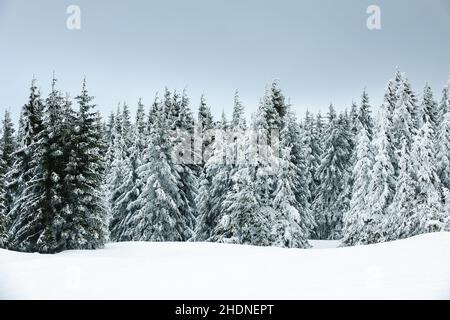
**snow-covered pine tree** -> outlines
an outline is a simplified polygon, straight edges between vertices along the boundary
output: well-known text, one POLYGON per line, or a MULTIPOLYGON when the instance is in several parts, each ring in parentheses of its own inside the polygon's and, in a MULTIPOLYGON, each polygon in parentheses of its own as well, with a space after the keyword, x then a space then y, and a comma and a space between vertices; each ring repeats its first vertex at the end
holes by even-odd
POLYGON ((434 133, 437 131, 439 113, 438 104, 434 99, 432 89, 427 83, 424 88, 417 119, 417 128, 421 128, 426 120, 425 118, 427 118, 429 122, 430 127, 434 133))
POLYGON ((112 155, 112 161, 106 179, 108 194, 108 208, 110 221, 109 223, 110 237, 112 241, 118 241, 119 233, 117 230, 117 226, 123 223, 127 213, 123 210, 122 206, 118 205, 118 199, 122 197, 124 192, 127 192, 123 188, 126 177, 129 176, 127 161, 131 157, 127 157, 129 144, 128 146, 123 135, 122 124, 122 113, 119 109, 116 118, 116 124, 112 131, 112 135, 114 139, 110 145, 108 153, 112 155))
POLYGON ((111 206, 110 211, 112 216, 110 224, 111 240, 116 241, 129 241, 133 240, 127 231, 126 221, 135 214, 137 208, 135 202, 139 196, 142 189, 142 182, 140 179, 137 171, 141 163, 140 142, 138 137, 139 133, 138 123, 136 123, 132 135, 134 143, 128 148, 127 153, 130 155, 120 162, 121 166, 122 182, 114 191, 115 199, 110 205, 111 206))
POLYGON ((443 121, 444 116, 450 109, 450 91, 449 93, 450 87, 450 80, 449 80, 447 85, 443 87, 442 93, 442 97, 440 102, 438 106, 438 125, 440 125, 440 122, 443 121))
POLYGON ((396 95, 399 84, 401 80, 401 73, 397 70, 396 78, 389 81, 385 89, 384 99, 382 104, 381 109, 378 115, 378 126, 380 125, 379 121, 383 121, 383 131, 386 136, 382 139, 386 139, 389 143, 389 148, 385 149, 390 153, 387 155, 391 162, 394 173, 394 177, 398 176, 399 167, 398 158, 396 147, 394 143, 394 128, 392 120, 397 100, 397 96, 396 95))
POLYGON ((144 151, 141 164, 137 169, 137 177, 142 183, 142 189, 136 200, 127 205, 133 209, 124 222, 123 238, 137 241, 185 241, 189 236, 188 227, 180 210, 183 206, 179 185, 180 178, 171 158, 172 146, 169 138, 170 130, 167 126, 167 108, 156 106, 152 115, 152 125, 147 146, 144 151))
MULTIPOLYGON (((278 81, 274 81, 271 86, 270 91, 271 101, 273 105, 274 110, 277 112, 278 117, 276 116, 273 117, 273 122, 269 121, 270 124, 275 126, 276 127, 281 129, 281 125, 283 125, 280 120, 286 116, 288 109, 288 105, 286 104, 284 95, 279 87, 279 85, 278 81), (278 124, 276 121, 280 121, 278 124)), ((270 117, 270 114, 267 115, 270 117)))
POLYGON ((203 168, 209 157, 209 147, 213 141, 212 132, 214 128, 213 118, 211 114, 211 111, 209 107, 206 103, 205 95, 202 95, 200 101, 198 112, 198 131, 199 137, 198 137, 201 141, 201 163, 203 168))
POLYGON ((65 181, 66 188, 71 191, 67 199, 65 210, 67 215, 71 217, 70 222, 64 234, 66 249, 93 249, 102 247, 108 238, 107 214, 103 198, 103 172, 104 166, 102 156, 100 152, 102 141, 98 116, 94 110, 95 106, 92 102, 94 98, 90 96, 84 78, 81 93, 75 98, 79 105, 79 109, 75 116, 71 137, 68 143, 70 152, 65 170, 66 174, 65 181))
POLYGON ((358 128, 360 123, 358 115, 359 115, 359 109, 357 105, 353 100, 350 109, 350 113, 349 115, 351 123, 351 132, 355 138, 356 139, 358 132, 358 128))
POLYGON ((106 135, 107 147, 108 147, 106 155, 106 161, 107 173, 108 175, 111 169, 111 166, 114 160, 114 155, 115 145, 114 145, 116 130, 116 126, 115 121, 116 121, 114 112, 111 112, 108 118, 108 121, 106 125, 106 135))
POLYGON ((372 140, 373 132, 373 125, 374 127, 373 120, 371 114, 371 107, 369 101, 369 97, 366 90, 364 90, 362 95, 360 109, 359 107, 358 114, 359 126, 363 126, 366 131, 370 140, 372 140))
POLYGON ((436 140, 436 170, 437 172, 443 187, 448 190, 450 190, 450 111, 447 111, 444 115, 442 120, 439 125, 436 140))
POLYGON ((249 140, 250 146, 249 163, 251 175, 254 177, 254 185, 256 189, 256 193, 261 206, 266 207, 271 207, 272 203, 272 195, 275 190, 276 186, 275 167, 277 164, 280 149, 279 140, 279 128, 276 124, 281 122, 278 114, 274 107, 273 101, 267 89, 265 94, 256 113, 253 117, 249 140))
POLYGON ((147 125, 145 121, 145 107, 143 103, 142 98, 139 98, 137 106, 136 117, 135 123, 132 134, 133 134, 132 140, 137 139, 138 143, 137 144, 139 153, 142 153, 145 147, 146 142, 147 138, 147 125))
POLYGON ((9 111, 5 111, 4 117, 2 121, 1 135, 0 142, 0 158, 2 163, 0 166, 0 176, 2 176, 3 181, 2 185, 3 191, 2 196, 3 210, 3 214, 6 216, 11 210, 13 206, 14 202, 14 196, 16 191, 14 187, 15 185, 11 179, 10 175, 11 175, 15 159, 14 153, 15 153, 17 146, 14 127, 11 118, 9 111))
POLYGON ((220 242, 264 246, 268 246, 272 244, 272 231, 273 211, 268 208, 262 208, 255 192, 254 180, 251 175, 247 166, 242 164, 233 177, 232 189, 228 192, 224 202, 225 212, 212 232, 211 240, 220 242))
POLYGON ((46 101, 43 113, 43 129, 40 133, 39 137, 40 157, 39 169, 41 177, 39 181, 40 186, 39 191, 39 207, 38 212, 42 212, 42 230, 39 230, 39 237, 37 241, 37 247, 39 252, 48 253, 58 252, 67 249, 65 235, 67 231, 67 220, 72 219, 64 215, 65 196, 65 187, 64 182, 67 156, 66 158, 64 154, 65 148, 65 130, 63 117, 65 114, 63 109, 65 101, 60 91, 56 89, 56 84, 57 80, 53 76, 51 91, 46 101))
POLYGON ((314 227, 314 221, 309 206, 308 200, 310 197, 307 185, 310 178, 306 177, 309 172, 306 168, 306 161, 301 142, 301 138, 298 125, 294 114, 287 108, 284 115, 284 125, 280 134, 280 157, 276 166, 277 174, 276 188, 273 195, 273 201, 272 206, 275 212, 274 221, 274 235, 273 244, 277 246, 295 248, 305 248, 309 247, 307 239, 309 235, 309 231, 314 227))
MULTIPOLYGON (((118 132, 113 127, 112 132, 114 140, 110 142, 110 147, 108 153, 113 154, 113 159, 109 173, 107 178, 109 211, 110 219, 109 227, 111 240, 116 241, 125 241, 132 240, 129 235, 126 235, 126 220, 135 213, 136 209, 134 205, 142 189, 142 182, 139 178, 137 170, 140 165, 144 150, 147 144, 147 124, 145 121, 145 113, 141 97, 138 102, 135 121, 134 125, 130 128, 131 132, 124 131, 118 132), (124 134, 129 136, 131 144, 127 144, 125 140, 124 134)), ((126 119, 128 117, 125 107, 118 120, 126 119)))
POLYGON ((392 129, 394 146, 397 151, 397 159, 401 158, 402 156, 401 152, 403 140, 405 140, 408 146, 411 146, 413 141, 414 136, 418 128, 418 109, 416 96, 412 90, 408 79, 404 77, 401 82, 396 94, 397 95, 397 99, 394 111, 392 115, 392 129))
POLYGON ((147 134, 149 135, 153 127, 154 122, 155 118, 159 112, 159 108, 161 108, 161 103, 159 98, 159 94, 158 91, 155 95, 154 100, 149 110, 147 118, 147 134))
POLYGON ((373 165, 369 172, 368 181, 369 185, 366 200, 366 210, 360 215, 360 223, 362 227, 359 234, 358 243, 367 244, 380 242, 385 240, 388 235, 386 221, 391 221, 389 209, 395 190, 395 180, 393 162, 394 153, 391 138, 391 125, 388 112, 389 108, 389 104, 383 104, 379 113, 376 127, 376 131, 374 136, 372 146, 374 154, 374 158, 373 165))
POLYGON ((207 214, 207 209, 213 207, 214 198, 208 197, 208 191, 213 189, 212 177, 202 176, 202 185, 198 196, 199 208, 201 213, 197 231, 197 235, 204 238, 208 238, 213 241, 223 242, 246 243, 253 243, 261 245, 267 245, 270 241, 270 230, 267 228, 263 234, 248 233, 255 231, 250 229, 243 230, 244 226, 240 223, 253 218, 254 212, 258 211, 259 205, 256 201, 254 195, 254 190, 247 190, 252 187, 252 182, 248 174, 248 164, 246 161, 248 143, 246 133, 247 128, 244 113, 244 108, 239 98, 238 90, 235 91, 232 119, 229 125, 225 123, 224 114, 219 129, 224 129, 229 127, 229 131, 223 131, 219 132, 219 136, 222 141, 221 145, 217 144, 218 150, 215 150, 218 159, 223 158, 223 168, 218 167, 214 169, 221 172, 218 177, 227 179, 227 189, 221 199, 222 202, 219 214, 215 217, 207 214), (242 203, 234 203, 239 200, 246 201, 242 203))
POLYGON ((196 156, 195 155, 196 150, 195 149, 195 123, 194 119, 193 114, 189 106, 190 100, 184 88, 181 98, 180 112, 179 115, 180 127, 182 132, 179 136, 180 140, 179 144, 183 146, 182 155, 184 162, 192 171, 196 178, 197 178, 201 168, 195 163, 196 156))
POLYGON ((231 128, 234 129, 238 128, 241 130, 246 130, 247 127, 244 112, 244 107, 240 99, 238 90, 235 91, 234 99, 233 114, 232 113, 231 128))
POLYGON ((114 126, 115 128, 115 115, 113 111, 112 110, 108 118, 108 120, 106 126, 106 136, 108 141, 111 142, 113 139, 113 135, 112 137, 114 126))
POLYGON ((402 145, 402 157, 400 158, 399 169, 399 174, 396 181, 396 191, 389 209, 389 213, 384 222, 384 228, 378 228, 379 231, 378 242, 396 239, 403 235, 412 234, 405 227, 404 223, 408 221, 414 209, 414 199, 416 195, 417 184, 410 152, 410 147, 406 145, 408 140, 404 139, 402 145), (401 232, 400 232, 399 227, 403 224, 401 232))
POLYGON ((363 124, 361 123, 358 130, 358 136, 356 149, 355 162, 352 172, 352 180, 353 182, 349 209, 343 213, 343 238, 342 243, 346 245, 354 245, 360 242, 361 232, 362 227, 366 213, 369 209, 368 198, 370 194, 369 186, 370 180, 370 174, 374 161, 373 153, 371 147, 369 133, 363 124))
POLYGON ((34 78, 32 81, 28 103, 23 106, 19 130, 19 134, 20 139, 18 148, 14 155, 16 159, 10 176, 12 181, 16 182, 14 188, 16 191, 14 205, 8 216, 11 223, 8 233, 8 248, 13 250, 30 252, 37 251, 37 241, 43 228, 42 219, 42 212, 39 207, 40 200, 40 181, 42 176, 40 170, 41 155, 40 140, 40 134, 43 129, 43 118, 42 114, 44 106, 40 93, 36 85, 36 81, 34 78))
POLYGON ((391 119, 397 104, 398 96, 398 90, 400 86, 403 81, 403 77, 404 77, 398 68, 397 68, 393 79, 389 80, 386 87, 385 92, 384 98, 386 105, 386 111, 389 118, 391 119))
POLYGON ((324 147, 320 166, 317 172, 320 182, 317 192, 317 196, 313 205, 313 210, 317 226, 315 227, 314 237, 321 239, 336 239, 340 238, 342 229, 342 216, 345 205, 342 198, 349 176, 349 165, 351 158, 350 142, 351 136, 346 124, 348 124, 342 114, 337 116, 332 105, 330 105, 327 128, 324 134, 324 147))
POLYGON ((126 146, 125 152, 125 156, 128 157, 129 156, 128 151, 128 147, 132 145, 133 143, 132 136, 133 138, 133 128, 131 118, 131 113, 127 103, 123 103, 122 111, 120 119, 121 119, 121 129, 122 139, 123 139, 126 146))
MULTIPOLYGON (((346 110, 343 111, 338 118, 341 125, 343 134, 343 139, 347 140, 347 150, 349 159, 346 167, 348 173, 343 177, 344 181, 344 185, 343 190, 339 198, 340 207, 341 207, 342 214, 349 209, 351 197, 353 181, 353 177, 351 173, 352 169, 354 165, 356 156, 355 153, 356 143, 355 138, 352 134, 352 124, 350 116, 346 110)), ((367 121, 366 117, 363 121, 367 121)))
POLYGON ((316 196, 318 185, 319 187, 320 182, 316 173, 320 165, 322 151, 320 137, 316 122, 312 115, 307 111, 306 115, 304 120, 302 133, 304 150, 306 159, 305 158, 306 163, 305 163, 307 171, 306 177, 309 178, 308 185, 309 193, 309 197, 308 201, 311 206, 316 196))
POLYGON ((230 160, 230 164, 232 167, 230 175, 232 176, 236 170, 238 165, 245 160, 245 145, 247 130, 247 126, 245 117, 244 112, 244 107, 239 97, 238 89, 235 92, 232 119, 229 126, 230 131, 228 136, 229 154, 227 154, 230 160))
POLYGON ((179 181, 178 185, 180 198, 179 208, 186 228, 185 233, 185 238, 188 239, 192 237, 194 232, 196 221, 196 205, 195 200, 197 193, 197 183, 196 168, 193 164, 192 150, 193 146, 193 130, 194 128, 193 117, 189 107, 189 100, 185 91, 181 96, 176 92, 173 93, 172 110, 169 116, 171 118, 170 123, 171 132, 170 133, 172 146, 172 160, 174 164, 174 169, 178 172, 179 181))
POLYGON ((218 128, 212 147, 212 154, 206 162, 200 177, 200 186, 197 198, 198 219, 194 239, 198 241, 208 241, 222 239, 220 232, 224 230, 215 230, 225 213, 224 199, 232 186, 231 178, 232 163, 227 155, 228 149, 228 145, 226 127, 227 126, 226 119, 223 119, 218 128))
POLYGON ((401 238, 413 236, 421 233, 441 231, 443 229, 446 215, 442 206, 442 194, 439 177, 436 172, 434 145, 434 133, 432 127, 433 125, 431 117, 424 111, 424 115, 423 124, 414 139, 411 154, 411 166, 414 173, 416 187, 414 196, 412 199, 413 205, 410 212, 403 211, 399 217, 398 236, 401 238))

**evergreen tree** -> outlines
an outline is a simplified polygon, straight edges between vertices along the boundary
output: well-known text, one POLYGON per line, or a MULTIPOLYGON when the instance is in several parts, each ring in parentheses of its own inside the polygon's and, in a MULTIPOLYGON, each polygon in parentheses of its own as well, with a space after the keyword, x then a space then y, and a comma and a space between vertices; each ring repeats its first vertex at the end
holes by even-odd
POLYGON ((371 108, 369 102, 369 97, 366 91, 365 89, 362 94, 361 105, 358 112, 358 118, 360 126, 362 126, 367 132, 369 138, 371 141, 373 134, 373 120, 371 116, 371 108))
POLYGON ((209 106, 207 106, 206 101, 203 94, 201 97, 198 114, 198 130, 199 138, 201 142, 200 153, 202 167, 203 168, 209 157, 209 147, 213 140, 213 133, 214 125, 213 120, 209 106))
POLYGON ((240 99, 238 90, 235 91, 234 102, 233 113, 231 123, 231 127, 234 129, 238 128, 241 130, 245 130, 246 128, 246 122, 244 112, 244 108, 240 99))
MULTIPOLYGON (((15 185, 10 176, 15 160, 14 154, 16 150, 17 146, 14 127, 13 126, 9 112, 5 111, 4 117, 2 123, 0 142, 0 180, 2 178, 0 196, 0 207, 4 207, 0 211, 4 216, 6 222, 6 217, 12 209, 14 201, 14 197, 16 192, 14 185, 15 185)), ((4 224, 4 232, 6 237, 7 226, 4 224)))
MULTIPOLYGON (((395 239, 403 235, 410 234, 409 230, 405 230, 405 226, 401 227, 404 229, 400 232, 398 227, 402 224, 401 219, 409 221, 409 217, 413 211, 414 207, 414 199, 416 195, 416 189, 417 187, 416 178, 413 171, 413 166, 410 152, 405 138, 402 145, 402 157, 400 158, 399 169, 399 175, 396 182, 396 191, 392 203, 389 208, 390 213, 387 218, 386 216, 385 225, 389 227, 384 230, 383 234, 379 234, 378 238, 378 242, 391 239, 395 239)), ((381 228, 377 229, 381 232, 381 228)))
POLYGON ((438 106, 438 126, 443 121, 444 117, 444 116, 450 109, 450 92, 449 94, 450 86, 450 79, 448 83, 443 89, 442 92, 442 97, 440 102, 438 106))
POLYGON ((351 132, 356 139, 358 132, 358 128, 360 124, 359 113, 359 109, 357 105, 354 101, 352 101, 352 105, 350 108, 350 115, 349 115, 351 123, 351 132))
POLYGON ((374 161, 373 153, 372 153, 369 135, 367 130, 361 122, 358 137, 358 141, 356 149, 356 161, 352 172, 353 178, 352 193, 349 209, 343 214, 343 243, 347 245, 352 245, 357 244, 360 240, 363 221, 365 213, 369 210, 368 198, 370 194, 369 184, 370 182, 370 174, 374 161))
POLYGON ((349 175, 349 165, 351 156, 350 147, 350 135, 346 128, 346 122, 342 115, 338 118, 331 104, 328 115, 328 123, 327 128, 324 134, 324 149, 320 166, 318 169, 317 174, 320 180, 320 185, 317 191, 317 196, 313 205, 317 226, 315 230, 315 237, 322 239, 337 239, 341 236, 343 207, 345 208, 342 198, 345 191, 349 175))
POLYGON ((411 153, 412 159, 411 165, 414 172, 415 182, 416 187, 414 196, 411 200, 414 202, 410 212, 403 211, 399 218, 400 225, 398 230, 398 234, 400 238, 413 236, 421 233, 441 231, 444 227, 445 213, 442 207, 441 196, 440 181, 435 169, 433 140, 434 142, 434 135, 432 127, 432 121, 430 117, 425 117, 424 123, 418 133, 414 140, 411 153))
POLYGON ((418 128, 422 127, 425 122, 428 119, 430 127, 435 133, 438 125, 439 112, 438 105, 436 101, 434 100, 433 93, 430 86, 427 83, 424 88, 422 99, 419 110, 418 115, 417 124, 418 128))
POLYGON ((110 223, 111 239, 115 241, 128 241, 133 240, 126 228, 126 221, 135 214, 137 208, 135 200, 136 201, 140 194, 142 189, 142 182, 138 174, 138 169, 141 163, 141 155, 139 149, 139 139, 137 138, 139 131, 137 122, 133 135, 134 139, 134 144, 128 149, 129 156, 122 161, 122 182, 114 192, 115 198, 111 205, 111 212, 112 218, 110 223))
POLYGON ((44 127, 40 134, 39 139, 40 157, 39 169, 41 177, 39 181, 39 211, 42 215, 42 230, 39 231, 40 235, 37 241, 38 251, 48 253, 58 252, 67 249, 64 235, 68 217, 64 215, 64 205, 65 187, 64 183, 65 175, 66 157, 64 157, 65 145, 65 136, 63 115, 64 98, 56 87, 57 79, 53 77, 51 91, 46 101, 43 113, 43 123, 44 127))
POLYGON ((285 102, 285 98, 280 88, 279 87, 278 81, 274 81, 272 84, 270 91, 271 97, 271 101, 273 105, 274 110, 277 112, 278 116, 273 119, 275 123, 275 127, 281 127, 281 123, 276 123, 277 119, 277 118, 282 119, 286 115, 288 110, 288 106, 285 102))
MULTIPOLYGON (((226 122, 222 122, 216 134, 215 140, 212 146, 213 150, 212 154, 206 163, 200 178, 200 186, 197 198, 198 218, 197 226, 194 238, 198 241, 207 241, 221 238, 221 234, 213 234, 214 230, 221 220, 226 210, 224 201, 227 194, 231 188, 231 164, 227 158, 226 131, 219 129, 226 126, 226 122)), ((220 233, 220 230, 215 231, 220 233)))
POLYGON ((137 169, 137 179, 141 181, 142 185, 140 192, 136 199, 127 206, 133 209, 124 222, 122 236, 129 240, 140 241, 186 241, 190 236, 190 231, 182 212, 183 200, 179 186, 180 177, 171 158, 172 147, 167 126, 167 108, 157 107, 153 116, 153 121, 148 144, 144 151, 141 165, 137 169))
POLYGON ((175 91, 173 97, 171 117, 172 129, 171 133, 173 150, 172 151, 172 161, 174 161, 174 168, 177 172, 179 179, 179 193, 181 202, 179 205, 179 209, 182 216, 183 222, 186 227, 185 234, 185 238, 191 238, 194 232, 197 212, 195 200, 197 193, 197 183, 196 168, 193 164, 192 150, 193 146, 193 130, 194 128, 193 117, 189 107, 189 100, 184 90, 181 98, 175 91))
POLYGON ((314 225, 308 202, 309 195, 309 191, 306 187, 308 179, 304 176, 307 171, 304 161, 304 157, 297 143, 300 139, 298 130, 293 114, 287 112, 286 122, 284 127, 281 132, 281 157, 278 161, 277 179, 276 188, 273 195, 273 208, 275 212, 274 223, 274 245, 285 247, 304 248, 309 247, 307 240, 310 230, 314 225))
POLYGON ((395 192, 395 182, 393 162, 393 147, 390 138, 390 123, 388 115, 388 110, 389 106, 385 104, 381 108, 376 129, 373 145, 375 156, 372 169, 370 170, 368 194, 366 199, 367 209, 361 217, 360 221, 363 225, 360 234, 359 243, 367 244, 379 242, 384 240, 386 235, 386 221, 389 221, 389 205, 391 204, 393 195, 395 192))
POLYGON ((308 111, 304 120, 303 131, 303 145, 305 149, 306 165, 307 172, 305 176, 309 179, 308 184, 309 193, 309 197, 308 201, 311 206, 314 201, 317 193, 318 187, 320 184, 317 173, 320 164, 322 152, 321 145, 321 139, 317 125, 317 124, 312 115, 308 111))
POLYGON ((397 100, 392 117, 393 138, 394 146, 399 153, 398 158, 402 157, 401 151, 402 147, 402 141, 405 140, 408 146, 412 146, 413 138, 417 130, 418 120, 417 122, 418 112, 417 101, 414 93, 411 89, 408 79, 403 78, 397 91, 397 100))
POLYGON ((436 169, 443 187, 450 191, 450 112, 447 112, 444 116, 439 126, 436 141, 436 146, 437 150, 436 157, 436 169))
POLYGON ((268 246, 272 244, 272 231, 271 227, 273 219, 273 211, 268 208, 261 207, 256 194, 253 180, 247 166, 242 166, 233 177, 233 187, 228 193, 224 201, 225 213, 221 218, 213 231, 211 240, 220 242, 242 244, 264 246, 268 246))
POLYGON ((43 129, 43 116, 42 114, 44 106, 40 93, 36 85, 35 79, 33 79, 30 90, 29 102, 23 106, 21 117, 21 125, 19 128, 19 135, 20 139, 18 148, 14 155, 16 159, 11 174, 11 181, 15 181, 16 185, 14 187, 17 192, 15 196, 16 200, 14 206, 9 214, 11 225, 9 229, 7 242, 10 249, 20 251, 26 251, 30 252, 38 250, 37 241, 43 228, 43 213, 39 207, 40 201, 40 183, 42 176, 40 169, 41 152, 40 143, 40 135, 43 129))
POLYGON ((114 112, 111 112, 109 116, 108 121, 106 127, 106 135, 107 143, 108 147, 106 157, 107 172, 109 173, 111 169, 111 166, 114 160, 114 155, 115 145, 114 145, 116 137, 115 138, 116 132, 116 126, 115 121, 116 121, 114 112))
POLYGON ((144 150, 147 136, 147 129, 145 121, 145 107, 143 103, 141 98, 139 98, 138 103, 136 115, 135 125, 133 131, 133 139, 136 139, 137 141, 138 152, 140 153, 144 150))
POLYGON ((94 110, 95 106, 92 102, 94 98, 89 95, 86 85, 86 80, 84 78, 80 95, 75 98, 79 105, 79 109, 75 116, 74 128, 69 144, 70 152, 65 170, 66 174, 65 181, 66 188, 71 191, 66 200, 65 213, 69 218, 67 228, 63 235, 65 239, 65 249, 93 249, 102 247, 108 238, 107 221, 107 215, 103 199, 103 184, 102 186, 104 164, 100 151, 102 147, 101 135, 98 116, 94 110))
MULTIPOLYGON (((112 155, 112 161, 107 176, 108 196, 109 218, 110 216, 109 228, 111 232, 110 236, 112 241, 117 241, 119 236, 119 232, 116 232, 117 227, 125 218, 127 213, 123 210, 122 206, 118 206, 118 199, 122 197, 124 192, 123 188, 126 177, 129 172, 127 172, 127 160, 131 158, 126 156, 127 147, 120 126, 116 126, 112 131, 112 135, 114 139, 110 145, 108 153, 112 155)), ((121 116, 115 119, 121 120, 121 116)))

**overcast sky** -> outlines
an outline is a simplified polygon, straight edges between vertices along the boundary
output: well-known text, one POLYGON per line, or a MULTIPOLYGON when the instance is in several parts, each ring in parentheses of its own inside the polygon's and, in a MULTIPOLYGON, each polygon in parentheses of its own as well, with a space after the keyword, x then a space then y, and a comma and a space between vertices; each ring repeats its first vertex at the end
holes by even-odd
POLYGON ((439 98, 450 71, 450 0, 397 0, 393 1, 367 0, 276 0, 145 0, 89 0, 0 0, 0 113, 9 108, 16 120, 20 109, 27 99, 30 82, 34 74, 44 94, 48 93, 52 72, 56 72, 60 88, 74 96, 79 92, 82 76, 86 75, 91 93, 96 96, 96 102, 104 113, 116 108, 117 103, 124 100, 134 107, 139 96, 148 105, 152 102, 155 92, 165 87, 182 89, 186 87, 192 99, 192 107, 196 110, 201 95, 203 91, 216 117, 224 109, 230 115, 234 90, 238 87, 248 113, 255 110, 266 84, 277 78, 300 116, 308 109, 326 111, 331 100, 339 110, 348 107, 354 99, 359 100, 362 90, 366 87, 375 108, 381 103, 385 84, 392 76, 397 66, 408 75, 416 92, 428 81, 439 98), (81 7, 81 30, 66 29, 66 7, 72 3, 81 7), (366 26, 367 6, 377 4, 381 9, 381 30, 369 30, 366 26))

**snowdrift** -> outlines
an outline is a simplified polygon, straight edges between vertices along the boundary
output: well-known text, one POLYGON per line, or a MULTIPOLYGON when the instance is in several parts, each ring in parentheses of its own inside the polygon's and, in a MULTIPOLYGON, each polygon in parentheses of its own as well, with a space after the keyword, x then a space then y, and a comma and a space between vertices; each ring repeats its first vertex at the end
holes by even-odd
POLYGON ((0 250, 0 298, 7 299, 313 299, 450 299, 450 232, 421 235, 410 239, 374 245, 345 248, 328 248, 338 245, 334 242, 312 242, 321 249, 288 249, 192 242, 182 243, 110 243, 103 250, 89 251, 69 251, 54 255, 29 254, 0 250))

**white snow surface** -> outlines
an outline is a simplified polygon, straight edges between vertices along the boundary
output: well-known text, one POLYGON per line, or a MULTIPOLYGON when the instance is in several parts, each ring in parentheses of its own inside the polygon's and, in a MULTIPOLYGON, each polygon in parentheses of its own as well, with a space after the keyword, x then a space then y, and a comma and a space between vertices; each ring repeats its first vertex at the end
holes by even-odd
POLYGON ((309 249, 289 249, 208 243, 153 243, 147 242, 109 243, 105 249, 90 251, 68 251, 53 255, 22 253, 0 250, 0 299, 7 299, 435 299, 450 299, 450 232, 419 235, 409 239, 375 245, 341 248, 326 248, 338 246, 336 242, 312 241, 313 245, 321 250, 309 249))

